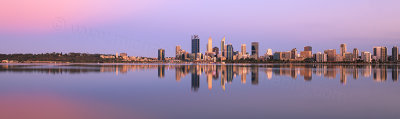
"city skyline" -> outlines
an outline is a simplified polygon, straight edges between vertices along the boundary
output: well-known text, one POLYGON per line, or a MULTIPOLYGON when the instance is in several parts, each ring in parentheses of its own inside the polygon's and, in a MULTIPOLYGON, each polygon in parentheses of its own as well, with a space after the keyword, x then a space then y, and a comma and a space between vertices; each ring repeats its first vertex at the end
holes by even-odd
MULTIPOLYGON (((201 38, 200 44, 206 44, 206 38, 221 39, 224 35, 235 48, 244 43, 250 46, 250 42, 260 42, 260 53, 270 48, 276 51, 285 51, 294 48, 300 49, 304 46, 313 46, 313 50, 322 52, 324 48, 337 49, 337 44, 346 43, 349 49, 358 48, 358 50, 372 52, 370 48, 376 46, 399 46, 400 17, 398 16, 400 10, 397 6, 400 2, 395 0, 379 1, 366 1, 362 0, 346 1, 319 1, 315 0, 297 1, 230 1, 226 0, 216 1, 167 1, 163 0, 147 1, 115 1, 111 4, 105 0, 98 1, 86 0, 80 2, 63 0, 55 1, 39 0, 34 2, 21 3, 14 1, 8 1, 3 3, 1 18, 0 39, 5 46, 0 47, 0 53, 33 53, 56 52, 81 52, 113 54, 117 52, 126 52, 135 56, 157 57, 155 51, 160 48, 165 48, 167 57, 172 57, 176 44, 182 45, 182 49, 189 49, 188 37, 193 34, 198 34, 201 38), (50 3, 53 6, 45 6, 50 3)), ((204 45, 201 45, 200 53, 205 51, 204 45)), ((214 40, 211 44, 220 44, 214 40)), ((250 52, 250 47, 246 49, 250 52)))

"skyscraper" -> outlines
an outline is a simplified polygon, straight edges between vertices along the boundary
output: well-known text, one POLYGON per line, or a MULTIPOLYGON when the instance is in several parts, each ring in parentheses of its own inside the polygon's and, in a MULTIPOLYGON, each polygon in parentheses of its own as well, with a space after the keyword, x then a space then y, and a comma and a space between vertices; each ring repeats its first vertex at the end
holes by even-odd
POLYGON ((246 44, 242 44, 241 47, 241 51, 242 55, 245 55, 246 53, 246 44))
POLYGON ((387 61, 387 48, 385 47, 374 47, 373 50, 373 55, 375 60, 378 61, 384 62, 387 61))
POLYGON ((332 62, 336 61, 336 49, 327 49, 329 50, 325 50, 324 53, 325 54, 327 54, 327 60, 328 62, 332 62))
POLYGON ((371 53, 369 52, 361 52, 361 60, 363 60, 365 62, 371 62, 371 53))
POLYGON ((227 60, 233 60, 233 48, 232 44, 228 44, 227 47, 227 60))
POLYGON ((165 50, 163 49, 159 49, 158 52, 158 60, 163 61, 165 60, 165 50))
POLYGON ((200 51, 200 41, 199 43, 200 40, 198 35, 194 35, 191 37, 192 43, 191 41, 192 47, 192 53, 195 54, 199 53, 200 51))
POLYGON ((341 56, 345 56, 345 54, 347 51, 347 45, 345 44, 341 44, 340 47, 340 54, 341 56))
POLYGON ((212 52, 212 39, 211 36, 208 40, 207 47, 207 52, 210 53, 212 52))
POLYGON ((304 49, 304 51, 311 51, 312 54, 312 47, 310 46, 305 46, 304 49))
POLYGON ((359 50, 356 48, 354 48, 353 53, 354 60, 358 60, 359 56, 359 50))
POLYGON ((251 48, 251 54, 252 56, 251 57, 255 59, 258 59, 259 55, 259 43, 257 42, 252 42, 251 45, 252 43, 251 48))
POLYGON ((221 53, 224 58, 225 56, 225 35, 221 41, 221 47, 220 50, 221 48, 221 53))
POLYGON ((392 61, 393 61, 397 62, 399 59, 399 52, 398 54, 399 50, 397 46, 394 46, 392 49, 392 61))
POLYGON ((296 59, 297 51, 297 49, 295 48, 291 50, 290 59, 296 59))

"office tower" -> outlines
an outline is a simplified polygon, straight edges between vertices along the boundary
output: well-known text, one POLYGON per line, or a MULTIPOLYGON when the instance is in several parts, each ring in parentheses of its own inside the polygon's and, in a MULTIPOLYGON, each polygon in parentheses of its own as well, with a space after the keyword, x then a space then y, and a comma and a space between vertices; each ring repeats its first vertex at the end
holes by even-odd
POLYGON ((215 47, 214 46, 213 51, 215 54, 215 56, 218 56, 219 52, 219 48, 218 47, 215 47))
POLYGON ((365 62, 371 62, 371 53, 369 52, 361 52, 361 60, 363 60, 365 62))
POLYGON ((181 46, 176 46, 176 51, 175 55, 176 59, 181 59, 179 58, 183 55, 182 54, 181 46))
POLYGON ((297 49, 295 48, 291 50, 290 60, 291 59, 296 59, 297 51, 297 49))
POLYGON ((119 54, 120 53, 116 52, 116 58, 119 58, 119 54))
POLYGON ((233 48, 232 44, 228 44, 230 45, 227 45, 227 60, 233 60, 233 48))
POLYGON ((211 36, 208 40, 207 47, 207 52, 210 53, 212 52, 212 39, 211 36))
POLYGON ((385 47, 374 47, 373 50, 373 54, 374 58, 372 59, 375 59, 377 61, 383 62, 387 61, 387 48, 385 47))
POLYGON ((399 52, 398 54, 399 50, 397 46, 394 46, 392 49, 392 61, 393 61, 397 62, 399 59, 399 52))
POLYGON ((346 51, 347 53, 347 47, 346 49, 347 45, 345 44, 341 44, 340 47, 340 54, 341 56, 345 56, 346 51))
POLYGON ((251 45, 251 52, 252 58, 257 59, 258 59, 259 55, 259 43, 257 42, 252 42, 251 45))
POLYGON ((192 54, 196 54, 200 52, 200 41, 199 43, 200 40, 198 35, 193 35, 191 38, 192 42, 191 43, 192 47, 191 45, 192 49, 192 54))
POLYGON ((332 62, 336 61, 336 49, 327 49, 329 50, 325 50, 324 53, 325 54, 327 54, 327 60, 328 62, 332 62))
POLYGON ((354 60, 358 60, 359 56, 359 50, 356 48, 354 48, 353 53, 354 60))
POLYGON ((310 46, 305 46, 304 49, 304 51, 310 51, 312 55, 312 47, 310 46))
POLYGON ((158 52, 158 60, 163 61, 165 60, 165 50, 163 49, 159 49, 158 52))
POLYGON ((317 52, 316 55, 316 61, 319 62, 327 62, 327 54, 321 53, 322 52, 317 52))
POLYGON ((225 57, 225 35, 221 41, 221 54, 224 58, 225 57))
POLYGON ((242 44, 241 47, 241 54, 244 55, 246 54, 246 44, 242 44))

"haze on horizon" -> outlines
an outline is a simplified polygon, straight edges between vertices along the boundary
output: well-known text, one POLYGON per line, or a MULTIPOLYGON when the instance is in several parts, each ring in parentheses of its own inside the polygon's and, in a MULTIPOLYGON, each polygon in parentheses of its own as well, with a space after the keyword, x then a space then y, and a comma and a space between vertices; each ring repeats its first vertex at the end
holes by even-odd
POLYGON ((339 49, 340 43, 346 43, 349 51, 354 48, 371 52, 373 46, 386 46, 390 48, 395 45, 400 46, 400 0, 394 0, 323 0, 253 0, 249 1, 233 0, 204 0, 198 1, 176 0, 84 0, 77 1, 62 0, 7 0, 0 5, 0 39, 3 44, 0 48, 0 53, 35 53, 58 52, 80 52, 113 54, 117 52, 126 52, 131 56, 147 56, 156 57, 158 48, 164 48, 168 57, 174 56, 175 46, 180 45, 185 51, 190 51, 190 36, 197 33, 200 37, 201 52, 205 52, 208 37, 213 37, 213 47, 220 46, 220 40, 226 35, 226 43, 232 43, 235 50, 240 50, 240 44, 244 43, 249 46, 251 42, 260 42, 260 54, 264 54, 269 47, 275 51, 287 51, 293 48, 303 50, 303 47, 309 45, 313 47, 313 52, 323 51, 325 49, 339 49))

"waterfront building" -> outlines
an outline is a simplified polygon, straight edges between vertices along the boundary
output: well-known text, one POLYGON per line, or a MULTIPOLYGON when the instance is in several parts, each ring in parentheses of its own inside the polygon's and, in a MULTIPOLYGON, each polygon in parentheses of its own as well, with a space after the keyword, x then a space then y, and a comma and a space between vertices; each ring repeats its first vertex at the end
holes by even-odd
POLYGON ((165 50, 163 49, 159 49, 158 52, 158 60, 160 61, 164 61, 165 59, 165 50))
POLYGON ((230 45, 227 45, 227 60, 233 60, 233 55, 234 55, 233 51, 233 47, 232 44, 228 44, 230 45))
POLYGON ((191 38, 191 42, 192 40, 191 45, 192 49, 192 53, 195 54, 200 52, 200 39, 198 35, 193 35, 191 38))
POLYGON ((329 50, 325 50, 324 53, 325 54, 327 54, 327 60, 328 62, 332 62, 336 61, 336 49, 327 49, 329 50))
POLYGON ((214 47, 213 50, 213 51, 216 57, 217 55, 218 57, 219 52, 219 48, 218 47, 214 47))
POLYGON ((296 59, 297 51, 297 50, 298 49, 294 48, 291 50, 290 59, 294 59, 292 60, 296 59))
POLYGON ((399 52, 398 54, 399 50, 397 46, 394 46, 392 49, 392 61, 393 61, 397 62, 399 59, 399 52))
POLYGON ((359 50, 356 48, 354 48, 353 51, 353 56, 355 61, 359 59, 359 50))
POLYGON ((316 55, 316 62, 327 62, 327 54, 319 52, 317 52, 316 55))
POLYGON ((345 56, 345 54, 347 51, 347 45, 345 44, 341 44, 340 47, 340 55, 345 56))
POLYGON ((222 57, 225 57, 225 35, 221 41, 221 53, 222 57))
POLYGON ((385 47, 374 47, 373 50, 373 56, 375 61, 386 62, 387 60, 387 48, 385 47))
POLYGON ((213 52, 212 49, 212 40, 211 36, 208 40, 207 47, 207 52, 209 53, 213 52))
POLYGON ((312 47, 310 46, 305 46, 304 49, 304 51, 310 51, 312 55, 312 47))
POLYGON ((346 61, 354 61, 354 57, 352 53, 347 52, 347 54, 346 52, 343 60, 346 61))
POLYGON ((361 52, 361 60, 363 60, 365 62, 371 62, 371 53, 369 52, 361 52))
POLYGON ((241 54, 244 55, 246 54, 246 44, 242 44, 241 47, 241 54))
POLYGON ((301 52, 300 53, 300 57, 304 58, 304 59, 308 58, 312 58, 312 52, 310 51, 303 51, 301 52))
POLYGON ((257 42, 252 42, 251 45, 251 57, 255 59, 258 59, 259 55, 259 43, 257 42))

